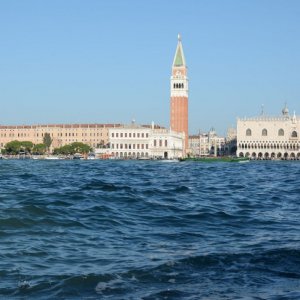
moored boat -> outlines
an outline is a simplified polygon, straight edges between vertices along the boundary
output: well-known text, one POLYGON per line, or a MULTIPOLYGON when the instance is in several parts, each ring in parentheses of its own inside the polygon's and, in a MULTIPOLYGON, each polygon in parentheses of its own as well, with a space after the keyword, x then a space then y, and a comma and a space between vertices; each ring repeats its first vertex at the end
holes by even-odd
POLYGON ((136 158, 139 160, 150 160, 150 157, 143 156, 141 157, 136 158))
POLYGON ((60 159, 58 156, 50 155, 43 158, 46 160, 56 160, 60 159))

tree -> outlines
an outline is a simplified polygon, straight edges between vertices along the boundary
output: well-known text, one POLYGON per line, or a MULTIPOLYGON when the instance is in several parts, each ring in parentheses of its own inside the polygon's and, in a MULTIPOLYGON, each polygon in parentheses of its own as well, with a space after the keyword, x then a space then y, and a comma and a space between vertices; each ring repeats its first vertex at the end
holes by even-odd
POLYGON ((44 135, 43 139, 43 143, 44 143, 48 151, 49 151, 49 149, 52 143, 52 139, 49 133, 46 132, 44 135))
POLYGON ((85 154, 89 153, 92 149, 89 145, 79 142, 75 142, 71 144, 72 149, 73 147, 74 153, 78 153, 85 154))
POLYGON ((45 144, 41 143, 42 144, 38 144, 34 145, 34 146, 32 150, 33 154, 38 154, 40 155, 45 154, 46 150, 46 148, 47 148, 45 144))
POLYGON ((31 153, 33 146, 34 146, 32 142, 30 141, 24 141, 19 143, 21 143, 21 148, 24 152, 29 153, 31 153))
POLYGON ((21 142, 16 140, 14 141, 8 142, 5 146, 5 151, 6 153, 16 155, 14 154, 19 154, 21 146, 21 142))
POLYGON ((33 147, 33 143, 29 141, 19 141, 15 140, 10 142, 5 145, 4 149, 7 154, 11 154, 15 155, 21 153, 19 152, 31 153, 31 151, 33 147))
POLYGON ((89 145, 79 142, 74 142, 74 143, 66 145, 63 146, 59 148, 55 148, 53 151, 53 154, 72 155, 76 153, 85 154, 89 153, 92 149, 89 145))
POLYGON ((53 150, 53 154, 57 155, 60 154, 65 155, 69 155, 74 154, 74 151, 72 147, 70 146, 72 145, 65 145, 58 148, 56 148, 53 150))

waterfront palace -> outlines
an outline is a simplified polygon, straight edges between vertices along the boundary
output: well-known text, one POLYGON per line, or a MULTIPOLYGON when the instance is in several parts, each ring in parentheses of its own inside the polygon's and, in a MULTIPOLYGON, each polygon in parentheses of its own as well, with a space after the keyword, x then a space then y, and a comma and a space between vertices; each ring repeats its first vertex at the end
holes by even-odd
POLYGON ((54 148, 59 147, 76 142, 81 142, 89 145, 94 148, 107 145, 109 142, 109 128, 119 127, 121 124, 53 124, 47 125, 2 126, 0 126, 0 147, 3 148, 5 144, 14 140, 23 141, 30 141, 35 144, 43 143, 43 138, 45 133, 49 133, 52 139, 51 150, 54 148))
POLYGON ((238 118, 237 123, 237 155, 243 158, 243 156, 261 159, 300 159, 300 141, 299 137, 300 131, 300 117, 295 114, 290 115, 287 107, 285 106, 282 111, 282 116, 274 117, 267 116, 262 113, 260 116, 252 118, 238 118))
POLYGON ((167 159, 180 158, 183 154, 184 142, 185 138, 184 133, 179 133, 154 125, 153 122, 151 126, 143 125, 145 126, 138 125, 132 122, 132 124, 123 126, 116 128, 109 128, 110 152, 110 156, 117 158, 163 158, 167 159))

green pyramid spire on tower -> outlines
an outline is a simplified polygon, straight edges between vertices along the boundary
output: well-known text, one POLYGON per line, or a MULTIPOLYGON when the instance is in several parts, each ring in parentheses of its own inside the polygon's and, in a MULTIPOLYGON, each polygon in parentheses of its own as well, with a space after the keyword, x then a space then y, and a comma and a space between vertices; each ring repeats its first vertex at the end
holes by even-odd
POLYGON ((179 33, 178 35, 178 42, 177 46, 173 63, 173 67, 176 67, 185 66, 185 59, 184 55, 181 41, 181 37, 179 33))

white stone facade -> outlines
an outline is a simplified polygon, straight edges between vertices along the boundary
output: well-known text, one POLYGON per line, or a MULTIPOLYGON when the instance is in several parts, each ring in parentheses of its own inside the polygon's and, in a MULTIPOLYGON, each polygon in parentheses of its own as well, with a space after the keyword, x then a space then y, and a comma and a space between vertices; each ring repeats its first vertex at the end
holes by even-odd
POLYGON ((225 138, 217 135, 214 129, 212 129, 207 133, 203 133, 196 135, 189 136, 189 154, 193 157, 214 155, 215 156, 224 154, 225 138))
POLYGON ((112 128, 109 130, 110 156, 113 158, 123 159, 128 158, 165 158, 169 159, 180 158, 183 156, 184 144, 184 133, 177 133, 167 129, 152 125, 153 126, 140 126, 135 124, 127 125, 117 128, 112 128))
POLYGON ((295 115, 290 116, 286 107, 282 111, 282 116, 276 117, 270 117, 263 115, 253 118, 238 118, 237 123, 237 156, 245 156, 258 159, 300 159, 300 141, 299 137, 300 131, 300 117, 295 115))

